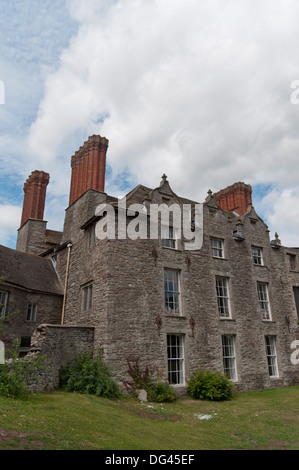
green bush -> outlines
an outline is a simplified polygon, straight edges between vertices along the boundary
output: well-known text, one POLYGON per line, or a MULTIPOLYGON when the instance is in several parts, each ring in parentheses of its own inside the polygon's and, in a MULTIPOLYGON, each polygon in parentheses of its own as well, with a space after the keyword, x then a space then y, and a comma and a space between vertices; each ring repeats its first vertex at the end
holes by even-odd
POLYGON ((150 385, 147 390, 149 400, 155 402, 172 402, 176 400, 176 395, 174 389, 167 383, 159 382, 157 382, 150 385))
POLYGON ((121 394, 118 386, 112 378, 109 368, 100 357, 93 357, 89 354, 84 354, 82 355, 78 355, 73 362, 66 366, 62 366, 59 373, 60 377, 60 386, 65 390, 71 392, 76 392, 84 394, 91 394, 107 398, 116 398, 121 396, 121 394))
POLYGON ((41 356, 26 356, 22 358, 18 357, 19 345, 19 341, 17 340, 12 351, 7 351, 8 358, 6 360, 5 364, 0 364, 0 395, 12 398, 17 398, 29 392, 31 392, 30 385, 38 380, 38 373, 45 369, 45 358, 41 356))
POLYGON ((218 401, 231 400, 234 396, 235 392, 234 387, 227 377, 218 372, 213 372, 208 370, 200 369, 193 374, 188 382, 188 395, 195 399, 218 401))
POLYGON ((136 397, 138 390, 143 389, 147 392, 148 400, 155 402, 171 402, 176 400, 176 395, 174 389, 167 382, 165 383, 155 378, 155 373, 147 366, 142 370, 139 365, 139 361, 138 360, 133 363, 128 363, 128 369, 127 373, 131 376, 131 380, 123 382, 128 392, 132 395, 136 397))

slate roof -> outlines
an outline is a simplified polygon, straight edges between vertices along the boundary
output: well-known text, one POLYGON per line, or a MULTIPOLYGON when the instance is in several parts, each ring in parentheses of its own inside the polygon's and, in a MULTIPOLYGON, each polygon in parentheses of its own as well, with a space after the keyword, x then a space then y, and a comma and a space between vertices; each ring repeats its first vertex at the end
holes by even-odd
POLYGON ((26 253, 19 251, 0 245, 0 279, 5 281, 8 284, 39 292, 49 293, 62 295, 63 291, 54 268, 51 260, 49 259, 26 253))

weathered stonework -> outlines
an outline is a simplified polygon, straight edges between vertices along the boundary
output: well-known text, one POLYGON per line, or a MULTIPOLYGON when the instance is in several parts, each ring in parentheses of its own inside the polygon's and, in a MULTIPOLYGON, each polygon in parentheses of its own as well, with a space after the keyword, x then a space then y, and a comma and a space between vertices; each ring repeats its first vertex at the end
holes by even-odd
MULTIPOLYGON (((160 235, 158 239, 118 238, 118 218, 123 209, 119 209, 117 199, 104 193, 102 181, 99 189, 93 186, 96 176, 93 172, 91 162, 100 156, 87 142, 72 161, 73 167, 70 204, 66 211, 63 232, 57 244, 43 246, 39 244, 37 231, 24 234, 24 250, 41 249, 39 253, 45 260, 52 257, 62 292, 55 302, 52 297, 42 297, 48 316, 41 321, 52 324, 39 326, 32 337, 35 349, 46 352, 53 364, 48 385, 57 387, 57 372, 63 362, 73 357, 71 351, 85 351, 91 347, 96 353, 100 349, 120 386, 127 378, 128 362, 138 361, 141 368, 148 366, 164 380, 169 380, 172 364, 168 354, 172 347, 168 341, 178 338, 180 376, 173 385, 180 394, 185 391, 190 375, 200 367, 225 372, 228 363, 234 365, 234 382, 238 390, 242 391, 284 386, 298 383, 299 367, 291 361, 293 341, 298 338, 299 285, 299 248, 285 248, 277 237, 270 241, 268 227, 256 213, 251 200, 251 187, 241 182, 213 195, 210 190, 203 204, 203 243, 201 249, 187 250, 183 239, 178 239, 174 248, 163 247, 160 235), (107 204, 115 209, 115 238, 97 239, 97 224, 105 220, 105 212, 98 214, 96 210, 100 204, 107 204), (179 282, 178 297, 179 311, 166 309, 165 270, 175 273, 179 282), (212 238, 216 240, 221 248, 221 255, 215 255, 211 245, 212 238), (229 338, 233 343, 233 349, 226 350, 222 342, 229 338), (222 302, 227 302, 229 308, 224 314, 222 302), (258 293, 258 286, 268 294, 258 293), (254 261, 253 247, 259 262, 254 261), (223 356, 224 351, 229 351, 229 358, 223 356), (261 295, 266 295, 266 302, 261 301, 261 295), (267 346, 268 358, 266 352, 266 340, 272 344, 267 346)), ((125 227, 130 228, 135 215, 126 210, 132 203, 140 203, 145 210, 153 204, 179 205, 190 204, 193 210, 198 203, 179 196, 173 192, 164 174, 160 185, 154 189, 139 185, 126 196, 125 227)), ((101 143, 101 166, 103 170, 108 142, 94 138, 89 141, 101 143)), ((150 218, 144 213, 142 220, 146 220, 149 234, 150 218)))
POLYGON ((40 371, 39 376, 34 379, 30 388, 36 391, 48 390, 59 387, 59 374, 60 368, 72 362, 77 355, 88 353, 92 353, 93 349, 93 341, 94 329, 90 327, 68 327, 46 324, 42 324, 36 329, 32 338, 32 346, 30 355, 38 354, 46 359, 43 364, 44 370, 40 371))

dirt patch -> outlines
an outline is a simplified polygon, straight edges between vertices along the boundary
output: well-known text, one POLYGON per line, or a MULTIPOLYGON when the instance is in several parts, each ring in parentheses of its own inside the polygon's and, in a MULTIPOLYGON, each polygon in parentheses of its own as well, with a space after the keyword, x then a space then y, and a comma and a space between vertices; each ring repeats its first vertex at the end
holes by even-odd
POLYGON ((3 450, 13 449, 14 450, 40 450, 44 447, 44 442, 37 437, 34 433, 24 433, 10 430, 0 429, 0 449, 3 450))
POLYGON ((128 408, 127 411, 134 414, 139 417, 142 418, 153 420, 175 421, 180 421, 181 419, 178 415, 165 414, 153 411, 148 411, 143 409, 133 408, 128 408))

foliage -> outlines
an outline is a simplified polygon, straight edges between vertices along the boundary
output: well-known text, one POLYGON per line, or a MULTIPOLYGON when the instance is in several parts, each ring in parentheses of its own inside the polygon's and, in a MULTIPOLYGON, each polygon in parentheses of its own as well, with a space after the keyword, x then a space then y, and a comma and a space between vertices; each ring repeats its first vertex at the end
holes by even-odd
POLYGON ((147 365, 144 370, 141 370, 138 359, 133 363, 128 363, 128 368, 127 372, 130 376, 132 380, 125 381, 123 382, 126 389, 133 394, 135 394, 137 390, 142 389, 147 390, 152 385, 153 381, 154 372, 150 370, 147 365))
POLYGON ((229 380, 227 377, 218 372, 213 372, 208 370, 200 369, 197 372, 193 373, 188 383, 188 395, 195 399, 207 400, 216 401, 231 400, 234 396, 235 393, 233 384, 229 380))
POLYGON ((171 402, 176 400, 176 395, 174 390, 169 384, 156 379, 155 376, 155 372, 149 369, 148 365, 142 370, 137 359, 136 361, 132 364, 128 362, 128 369, 127 373, 131 376, 131 380, 123 382, 128 392, 135 396, 137 395, 137 390, 144 389, 147 393, 149 401, 160 402, 171 402))
POLYGON ((60 370, 60 386, 65 390, 69 392, 76 392, 84 394, 90 394, 107 398, 115 398, 120 397, 121 394, 118 386, 112 378, 109 368, 102 359, 101 357, 92 357, 92 355, 88 353, 76 356, 75 360, 66 366, 62 366, 60 370))
POLYGON ((147 389, 149 401, 150 400, 154 402, 172 402, 176 400, 176 394, 173 388, 167 382, 163 382, 157 381, 156 383, 151 384, 151 386, 147 389))
POLYGON ((26 356, 21 359, 18 355, 20 341, 16 339, 13 350, 7 352, 8 358, 5 363, 0 365, 0 395, 13 398, 17 398, 31 391, 30 386, 34 380, 36 382, 38 373, 46 368, 45 358, 42 356, 26 356))

